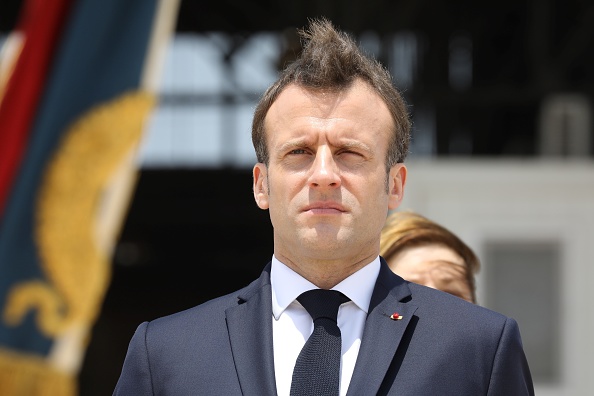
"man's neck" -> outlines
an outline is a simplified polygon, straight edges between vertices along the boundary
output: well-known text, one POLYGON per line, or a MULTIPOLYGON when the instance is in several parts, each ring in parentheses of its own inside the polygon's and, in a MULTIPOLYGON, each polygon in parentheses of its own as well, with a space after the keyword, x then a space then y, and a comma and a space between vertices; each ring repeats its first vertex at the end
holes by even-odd
POLYGON ((330 289, 374 260, 378 254, 361 257, 334 259, 318 259, 307 257, 290 257, 275 250, 275 257, 280 261, 297 273, 321 289, 330 289))

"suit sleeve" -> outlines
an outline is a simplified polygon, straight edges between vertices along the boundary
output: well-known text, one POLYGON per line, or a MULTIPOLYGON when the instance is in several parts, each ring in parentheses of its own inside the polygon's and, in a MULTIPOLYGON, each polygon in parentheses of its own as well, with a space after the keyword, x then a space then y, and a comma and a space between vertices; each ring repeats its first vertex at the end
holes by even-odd
POLYGON ((146 346, 146 333, 148 322, 143 322, 136 330, 130 342, 119 379, 113 392, 113 396, 136 395, 140 396, 149 395, 153 395, 152 382, 148 354, 146 346))
POLYGON ((534 391, 532 378, 523 348, 519 328, 517 323, 513 318, 508 318, 505 323, 494 359, 492 372, 489 387, 488 395, 493 396, 506 395, 525 396, 523 395, 534 396, 534 391))

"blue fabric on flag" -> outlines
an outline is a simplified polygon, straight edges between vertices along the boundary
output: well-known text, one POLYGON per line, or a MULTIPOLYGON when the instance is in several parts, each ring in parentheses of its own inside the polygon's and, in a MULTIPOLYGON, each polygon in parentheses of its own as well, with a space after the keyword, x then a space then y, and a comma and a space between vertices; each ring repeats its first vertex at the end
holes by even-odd
MULTIPOLYGON (((35 238, 35 207, 41 181, 48 162, 59 143, 63 133, 77 117, 100 103, 110 100, 126 91, 138 89, 157 4, 156 0, 80 0, 75 3, 49 73, 49 77, 36 116, 24 160, 8 200, 5 213, 0 223, 0 314, 4 307, 7 294, 13 284, 31 279, 44 279, 35 238)), ((33 319, 34 311, 29 313, 24 321, 17 327, 8 326, 0 319, 0 346, 45 356, 51 348, 52 340, 40 333, 33 319)))

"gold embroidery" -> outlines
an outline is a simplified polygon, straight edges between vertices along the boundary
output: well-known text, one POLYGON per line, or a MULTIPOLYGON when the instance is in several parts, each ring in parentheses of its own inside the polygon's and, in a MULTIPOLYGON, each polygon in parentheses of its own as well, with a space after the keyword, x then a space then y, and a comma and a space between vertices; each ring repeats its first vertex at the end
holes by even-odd
POLYGON ((61 298, 57 294, 47 283, 39 281, 32 281, 22 284, 17 284, 12 288, 4 314, 5 322, 10 325, 18 325, 22 320, 24 315, 31 309, 37 308, 38 312, 38 325, 42 333, 47 335, 51 334, 55 334, 60 325, 60 317, 55 313, 63 311, 63 306, 61 298))
POLYGON ((74 396, 77 392, 76 378, 72 375, 59 371, 52 367, 40 357, 13 352, 5 349, 0 349, 0 395, 47 395, 74 396))
POLYGON ((36 240, 38 244, 41 266, 48 283, 31 281, 15 285, 10 291, 4 313, 4 319, 8 324, 18 325, 29 310, 38 309, 36 318, 40 331, 48 337, 55 337, 66 331, 67 326, 82 325, 90 326, 98 315, 111 273, 109 252, 101 248, 95 226, 103 195, 107 194, 106 186, 120 165, 138 145, 148 115, 155 103, 154 95, 136 92, 127 94, 94 109, 78 120, 67 132, 48 169, 42 185, 37 208, 36 240))

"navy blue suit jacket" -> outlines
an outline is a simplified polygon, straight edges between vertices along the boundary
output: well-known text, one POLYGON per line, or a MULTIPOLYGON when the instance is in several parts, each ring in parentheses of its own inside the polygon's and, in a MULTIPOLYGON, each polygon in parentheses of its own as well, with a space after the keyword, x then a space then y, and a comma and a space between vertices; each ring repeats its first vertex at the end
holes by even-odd
MULTIPOLYGON (((533 384, 524 353, 517 323, 513 319, 440 291, 405 281, 393 273, 383 260, 371 301, 359 354, 348 391, 348 396, 390 395, 409 396, 473 396, 482 395, 513 396, 534 395, 533 384), (400 321, 389 318, 395 311, 403 317, 400 321)), ((114 395, 192 395, 257 396, 276 395, 273 355, 270 262, 259 278, 241 290, 212 300, 188 310, 141 324, 132 338, 114 395)))

